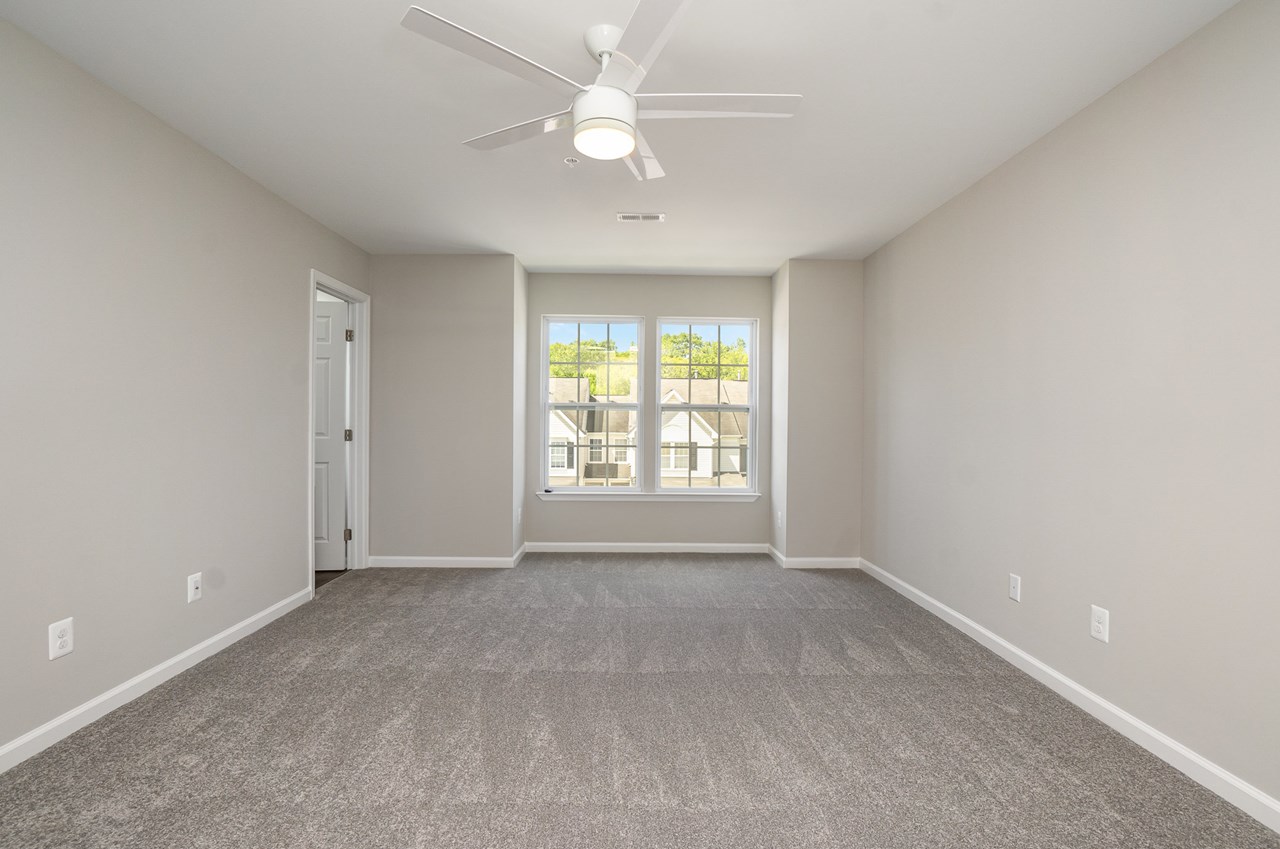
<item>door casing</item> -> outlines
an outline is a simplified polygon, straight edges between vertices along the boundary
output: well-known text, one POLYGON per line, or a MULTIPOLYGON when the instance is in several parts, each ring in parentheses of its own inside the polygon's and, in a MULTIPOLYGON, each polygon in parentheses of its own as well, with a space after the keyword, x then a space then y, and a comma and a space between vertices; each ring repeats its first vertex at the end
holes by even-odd
POLYGON ((307 483, 306 538, 307 550, 307 585, 314 594, 315 536, 314 518, 315 456, 314 432, 315 304, 317 291, 322 291, 348 302, 350 310, 350 325, 354 332, 350 366, 353 439, 351 449, 351 463, 346 483, 352 538, 348 551, 348 569, 366 569, 369 563, 368 522, 369 488, 368 479, 369 457, 370 295, 312 268, 307 295, 308 325, 307 346, 307 483))

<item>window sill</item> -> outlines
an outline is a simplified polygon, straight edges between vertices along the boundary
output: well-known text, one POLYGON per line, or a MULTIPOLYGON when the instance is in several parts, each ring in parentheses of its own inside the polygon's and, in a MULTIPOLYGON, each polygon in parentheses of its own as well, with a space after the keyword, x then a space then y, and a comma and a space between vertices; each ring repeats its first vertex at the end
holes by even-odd
POLYGON ((562 491, 552 492, 536 491, 535 495, 542 501, 618 501, 635 502, 639 501, 660 502, 753 502, 761 498, 761 493, 755 492, 624 492, 602 493, 575 491, 562 491))

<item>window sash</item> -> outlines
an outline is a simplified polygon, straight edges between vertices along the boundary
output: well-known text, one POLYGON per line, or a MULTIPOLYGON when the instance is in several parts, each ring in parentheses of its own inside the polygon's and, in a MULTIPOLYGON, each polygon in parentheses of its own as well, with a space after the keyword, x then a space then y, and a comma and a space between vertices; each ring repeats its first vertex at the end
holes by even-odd
MULTIPOLYGON (((656 492, 758 492, 757 457, 754 449, 758 412, 758 370, 761 366, 758 341, 759 324, 757 319, 670 317, 657 318, 657 351, 650 358, 658 370, 657 407, 652 419, 658 443, 656 492), (713 380, 719 385, 734 370, 747 378, 746 403, 692 403, 686 398, 696 387, 680 390, 681 380, 713 380), (734 435, 736 443, 723 444, 718 437, 705 444, 694 439, 694 417, 700 414, 709 421, 712 416, 743 415, 747 417, 745 432, 734 435), (713 362, 697 362, 691 343, 673 359, 664 355, 663 335, 687 334, 689 343, 696 332, 704 343, 716 343, 717 353, 713 362), (747 363, 726 360, 726 340, 740 336, 745 327, 747 363), (690 419, 687 436, 679 426, 673 432, 671 418, 682 414, 690 419), (672 449, 674 445, 688 446, 688 463, 672 449), (730 478, 726 476, 725 463, 732 451, 735 455, 730 478), (679 396, 662 397, 667 386, 673 387, 679 396), (725 328, 735 328, 735 337, 725 336, 725 328), (695 372, 709 369, 710 375, 698 377, 695 372), (741 484, 726 483, 726 480, 742 480, 741 484)), ((715 396, 718 402, 729 398, 724 390, 717 389, 715 396)))

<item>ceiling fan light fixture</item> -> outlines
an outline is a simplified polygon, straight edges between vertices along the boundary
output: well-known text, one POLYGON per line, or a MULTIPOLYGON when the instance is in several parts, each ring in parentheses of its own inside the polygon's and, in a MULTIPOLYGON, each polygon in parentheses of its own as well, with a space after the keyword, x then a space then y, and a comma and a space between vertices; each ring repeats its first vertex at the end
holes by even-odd
POLYGON ((575 126, 574 145, 577 151, 585 156, 599 160, 616 160, 630 155, 636 147, 634 128, 622 121, 612 118, 601 117, 588 119, 575 126))
POLYGON ((635 127, 637 111, 635 98, 627 92, 610 86, 595 85, 576 96, 572 108, 574 131, 574 146, 582 155, 599 160, 614 160, 629 156, 636 148, 635 127))

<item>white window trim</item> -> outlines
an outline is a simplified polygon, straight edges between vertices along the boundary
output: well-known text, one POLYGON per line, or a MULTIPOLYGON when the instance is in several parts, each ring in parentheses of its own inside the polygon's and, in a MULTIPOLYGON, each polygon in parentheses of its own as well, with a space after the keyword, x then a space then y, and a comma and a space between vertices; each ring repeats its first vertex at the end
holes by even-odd
POLYGON ((564 440, 549 441, 548 449, 550 457, 549 460, 549 469, 554 470, 562 470, 566 471, 572 468, 568 463, 568 455, 569 443, 564 440), (555 458, 557 449, 562 453, 564 465, 555 465, 555 458))
MULTIPOLYGON (((659 398, 651 415, 658 445, 650 466, 655 484, 655 492, 659 494, 678 493, 696 498, 745 494, 759 496, 758 458, 759 451, 757 437, 759 417, 759 320, 754 318, 660 316, 656 319, 654 344, 658 359, 655 379, 657 389, 661 389, 661 337, 663 324, 690 325, 747 325, 750 329, 748 374, 749 390, 747 405, 716 405, 714 409, 722 412, 747 411, 749 416, 749 426, 747 436, 748 452, 747 487, 707 487, 700 490, 689 486, 681 487, 664 486, 661 456, 663 400, 659 398)), ((671 404, 671 409, 694 411, 708 405, 697 405, 671 404)))
POLYGON ((535 494, 541 501, 593 501, 603 499, 625 501, 669 502, 753 502, 762 497, 762 493, 730 488, 724 489, 708 488, 704 490, 690 489, 677 490, 671 489, 660 492, 654 492, 617 488, 613 494, 606 494, 599 488, 567 490, 558 489, 552 492, 536 492, 535 494))
MULTIPOLYGON (((550 446, 548 422, 552 404, 547 400, 549 385, 549 328, 552 323, 569 322, 585 324, 634 323, 639 325, 637 340, 637 405, 616 405, 620 411, 634 410, 637 414, 634 446, 621 449, 636 452, 633 470, 637 485, 624 487, 549 486, 549 450, 541 450, 540 486, 534 494, 542 501, 589 501, 608 500, 668 502, 754 502, 763 496, 759 488, 759 411, 760 371, 759 319, 738 317, 658 317, 652 326, 643 316, 546 314, 542 316, 540 399, 540 445, 550 446), (722 411, 745 410, 749 412, 747 487, 664 487, 661 454, 662 399, 656 397, 661 385, 660 353, 651 365, 648 361, 648 348, 660 351, 661 328, 664 323, 696 325, 703 324, 743 324, 750 328, 749 398, 747 405, 718 405, 722 411), (649 397, 646 375, 651 372, 655 381, 654 398, 649 397)), ((575 452, 579 462, 589 462, 583 455, 590 446, 579 446, 575 452)), ((606 442, 606 459, 614 448, 606 442)))
MULTIPOLYGON (((643 316, 631 316, 543 315, 540 363, 540 445, 550 447, 549 420, 552 405, 548 399, 550 370, 550 325, 554 323, 597 324, 637 324, 636 389, 637 404, 607 404, 609 409, 615 408, 621 412, 632 411, 636 414, 636 439, 637 451, 644 444, 645 426, 643 419, 645 392, 646 322, 643 316)), ((540 487, 536 494, 541 498, 548 495, 562 496, 577 495, 579 500, 609 499, 642 492, 639 481, 633 486, 550 486, 550 452, 544 448, 541 453, 540 487)), ((576 446, 575 455, 575 469, 581 464, 598 462, 590 459, 590 443, 576 446)), ((599 409, 601 405, 582 405, 581 409, 599 409)), ((602 447, 605 458, 609 457, 607 445, 602 447)))
POLYGON ((677 465, 667 465, 666 460, 666 452, 670 450, 673 464, 676 460, 676 451, 683 447, 688 453, 698 450, 694 443, 684 442, 660 442, 659 448, 660 460, 660 471, 689 472, 690 459, 687 452, 685 458, 685 466, 682 468, 677 465))
POLYGON ((603 437, 588 437, 587 449, 588 451, 588 457, 587 462, 594 464, 602 464, 606 463, 606 445, 607 439, 603 437))

